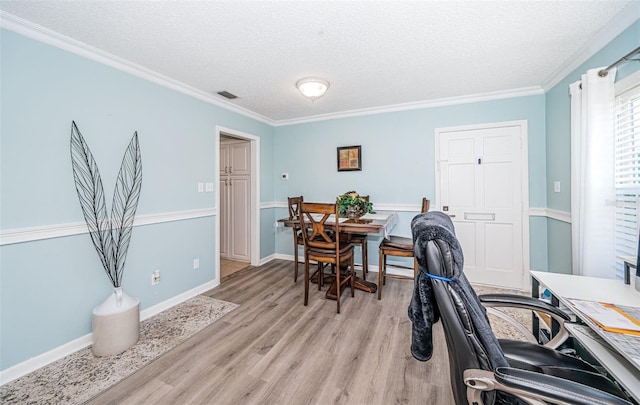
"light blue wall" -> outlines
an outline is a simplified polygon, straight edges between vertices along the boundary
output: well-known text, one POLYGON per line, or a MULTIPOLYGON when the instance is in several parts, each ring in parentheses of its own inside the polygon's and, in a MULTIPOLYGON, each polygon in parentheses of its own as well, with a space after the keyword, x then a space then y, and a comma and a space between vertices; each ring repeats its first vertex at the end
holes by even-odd
POLYGON ((543 207, 545 203, 545 191, 544 95, 526 97, 406 111, 394 112, 294 125, 276 128, 274 173, 288 172, 291 178, 287 181, 277 180, 275 195, 278 200, 285 201, 287 196, 303 194, 307 198, 315 200, 329 200, 347 190, 354 189, 364 194, 369 194, 373 203, 388 204, 419 204, 422 196, 433 197, 435 191, 434 130, 441 127, 519 120, 528 120, 529 130, 530 206, 543 207), (336 172, 336 146, 362 145, 362 171, 346 172, 336 172), (308 187, 309 182, 313 182, 314 187, 308 187))
MULTIPOLYGON (((569 84, 578 80, 587 70, 609 65, 640 45, 640 20, 636 22, 584 63, 547 92, 545 96, 546 128, 547 140, 546 144, 547 168, 547 208, 570 213, 571 206, 570 183, 570 107, 569 84), (553 193, 553 187, 554 181, 561 181, 561 193, 553 193)), ((563 273, 571 273, 571 224, 549 218, 548 248, 549 260, 549 271, 563 273)), ((640 63, 627 63, 619 66, 615 80, 619 80, 640 69, 640 63)))
MULTIPOLYGON (((123 153, 134 131, 138 131, 143 163, 143 183, 137 215, 157 214, 215 208, 215 193, 197 193, 197 182, 213 182, 217 169, 215 135, 217 125, 258 136, 261 144, 261 201, 273 201, 273 127, 112 68, 5 30, 1 34, 1 184, 0 225, 3 230, 83 222, 72 176, 69 147, 71 121, 75 120, 90 147, 99 166, 109 207, 123 153)), ((5 369, 91 332, 91 310, 110 294, 111 287, 87 234, 0 246, 0 303, 1 331, 0 368, 5 369)), ((215 216, 196 219, 135 227, 122 283, 126 292, 140 298, 143 310, 216 278, 214 250, 216 242, 214 236, 215 216), (150 286, 151 272, 161 269, 162 281, 158 286, 150 286), (200 258, 200 270, 192 270, 192 260, 200 258)), ((264 240, 261 255, 273 255, 272 212, 268 211, 259 232, 264 240)))
MULTIPOLYGON (((1 31, 0 226, 3 230, 83 221, 73 184, 69 154, 70 121, 75 120, 89 144, 100 167, 107 197, 111 195, 124 150, 134 130, 139 133, 143 160, 143 185, 138 214, 157 214, 214 207, 214 193, 195 193, 195 183, 213 181, 216 169, 214 133, 217 125, 260 136, 261 203, 283 203, 289 195, 304 195, 307 200, 330 200, 351 188, 370 195, 375 204, 418 204, 422 196, 433 198, 435 189, 434 128, 527 119, 529 132, 529 207, 569 211, 569 106, 567 85, 589 67, 604 66, 639 45, 640 26, 638 22, 545 95, 364 116, 273 128, 262 123, 86 59, 6 31, 1 31), (336 146, 362 145, 363 170, 359 172, 336 172, 336 146), (553 180, 562 181, 563 193, 552 194, 553 180), (291 175, 287 183, 278 178, 283 171, 291 175)), ((2 246, 0 250, 0 369, 5 369, 89 333, 91 309, 106 297, 111 290, 87 234, 2 246)), ((213 279, 217 273, 213 251, 215 217, 135 227, 124 277, 125 291, 140 298, 144 309, 213 279), (150 273, 156 269, 162 270, 162 283, 151 288, 150 273), (200 270, 191 270, 193 257, 200 257, 200 270)), ((531 269, 565 272, 570 266, 570 227, 564 223, 539 217, 530 217, 531 269)), ((286 216, 286 208, 261 209, 260 233, 261 259, 292 252, 291 234, 273 226, 276 219, 286 216)), ((409 224, 414 212, 402 213, 395 232, 409 236, 409 224)), ((377 265, 377 240, 372 241, 370 262, 377 265)), ((620 69, 619 78, 639 68, 629 63, 620 69)))
MULTIPOLYGON (((419 205, 423 195, 433 200, 435 191, 434 129, 444 127, 521 120, 528 121, 529 201, 531 207, 544 207, 546 203, 545 125, 544 95, 538 95, 466 104, 387 113, 286 126, 276 128, 274 173, 289 172, 289 181, 276 180, 275 193, 277 201, 286 201, 287 196, 302 195, 309 201, 333 201, 337 195, 353 189, 362 194, 368 194, 374 204, 408 204, 419 205), (336 146, 362 145, 362 171, 338 172, 336 168, 336 146)), ((276 246, 279 253, 292 254, 293 249, 290 232, 279 232, 276 246)), ((415 213, 403 213, 393 233, 410 236, 410 222, 415 213)), ((546 228, 534 225, 531 229, 531 243, 537 247, 543 241, 546 246, 546 228)), ((531 269, 546 270, 546 255, 532 255, 531 269)), ((370 264, 377 265, 377 240, 372 240, 370 252, 370 264)), ((282 209, 277 213, 282 217, 286 216, 286 210, 282 209)))

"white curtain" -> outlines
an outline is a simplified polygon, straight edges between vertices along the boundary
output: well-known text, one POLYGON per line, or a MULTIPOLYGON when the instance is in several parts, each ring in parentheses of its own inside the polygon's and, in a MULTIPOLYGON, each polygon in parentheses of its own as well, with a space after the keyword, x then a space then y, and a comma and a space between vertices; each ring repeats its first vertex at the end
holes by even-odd
POLYGON ((601 78, 597 73, 603 68, 588 70, 581 81, 570 84, 571 104, 571 202, 573 274, 605 278, 615 278, 615 195, 614 172, 614 122, 615 92, 614 87, 615 69, 610 70, 607 76, 601 78))

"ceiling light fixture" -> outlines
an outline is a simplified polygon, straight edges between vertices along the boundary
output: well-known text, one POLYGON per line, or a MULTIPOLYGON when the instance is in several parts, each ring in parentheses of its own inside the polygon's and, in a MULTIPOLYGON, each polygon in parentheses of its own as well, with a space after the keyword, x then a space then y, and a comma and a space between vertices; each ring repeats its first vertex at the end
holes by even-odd
POLYGON ((329 82, 323 79, 319 78, 312 77, 308 77, 300 80, 296 83, 296 87, 298 88, 303 95, 311 99, 312 101, 324 95, 329 86, 329 82))

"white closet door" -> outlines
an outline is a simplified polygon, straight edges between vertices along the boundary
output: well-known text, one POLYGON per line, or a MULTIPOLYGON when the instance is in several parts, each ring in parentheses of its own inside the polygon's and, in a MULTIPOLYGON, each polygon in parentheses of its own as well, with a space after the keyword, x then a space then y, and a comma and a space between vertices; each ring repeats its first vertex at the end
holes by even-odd
POLYGON ((247 175, 251 174, 251 162, 250 143, 245 141, 240 143, 231 143, 228 145, 229 155, 229 175, 247 175))
POLYGON ((228 182, 228 178, 226 177, 221 179, 219 183, 220 203, 218 219, 220 223, 220 256, 224 258, 228 258, 229 252, 229 242, 230 238, 229 231, 229 203, 228 182))
POLYGON ((249 212, 251 197, 250 193, 251 189, 251 185, 250 176, 243 176, 239 177, 229 177, 230 184, 229 188, 231 207, 231 216, 230 220, 231 236, 230 250, 229 255, 231 259, 242 260, 250 260, 250 217, 249 212))
POLYGON ((440 206, 436 209, 445 211, 451 216, 464 253, 466 275, 471 282, 511 288, 522 288, 524 271, 523 254, 522 200, 521 133, 521 126, 498 126, 448 131, 444 129, 437 131, 439 179, 438 199, 440 206))

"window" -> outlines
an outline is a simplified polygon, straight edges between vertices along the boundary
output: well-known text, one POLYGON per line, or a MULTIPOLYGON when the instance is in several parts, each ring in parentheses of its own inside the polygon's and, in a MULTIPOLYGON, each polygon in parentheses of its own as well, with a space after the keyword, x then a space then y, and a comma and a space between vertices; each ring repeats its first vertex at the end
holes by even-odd
MULTIPOLYGON (((615 142, 615 179, 616 201, 616 253, 617 257, 626 256, 635 257, 638 245, 638 235, 640 220, 640 70, 634 74, 616 83, 615 142)), ((623 278, 623 261, 618 259, 616 265, 616 278, 623 278)))

